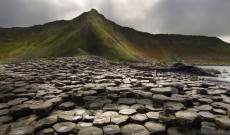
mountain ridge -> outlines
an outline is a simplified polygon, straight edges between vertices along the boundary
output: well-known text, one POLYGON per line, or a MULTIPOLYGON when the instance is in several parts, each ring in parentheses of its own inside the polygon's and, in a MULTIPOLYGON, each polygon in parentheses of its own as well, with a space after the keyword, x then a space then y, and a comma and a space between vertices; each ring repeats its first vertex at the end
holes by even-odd
POLYGON ((152 34, 145 32, 136 31, 135 29, 121 26, 107 19, 95 9, 93 9, 88 12, 85 12, 79 16, 69 21, 65 20, 56 21, 44 24, 45 25, 37 25, 29 27, 17 28, 19 27, 9 28, 0 28, 0 60, 6 60, 8 61, 20 59, 42 57, 55 57, 72 56, 76 55, 79 48, 89 53, 114 60, 130 60, 143 59, 141 60, 151 59, 159 61, 177 61, 200 62, 230 62, 230 45, 227 43, 216 37, 197 36, 170 34, 152 34))

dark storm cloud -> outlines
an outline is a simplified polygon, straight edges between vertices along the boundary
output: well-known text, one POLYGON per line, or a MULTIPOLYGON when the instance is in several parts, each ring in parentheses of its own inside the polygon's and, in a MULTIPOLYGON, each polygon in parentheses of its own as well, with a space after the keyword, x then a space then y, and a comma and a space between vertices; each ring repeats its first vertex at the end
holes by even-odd
POLYGON ((77 16, 81 13, 89 10, 92 8, 96 8, 100 12, 110 19, 121 25, 132 27, 138 30, 153 33, 170 33, 181 34, 198 35, 217 36, 230 41, 230 26, 229 28, 230 20, 230 0, 0 0, 0 27, 23 26, 30 26, 36 24, 41 24, 43 23, 61 19, 71 19, 77 16))
POLYGON ((209 35, 213 36, 216 35, 225 35, 230 34, 230 26, 229 28, 230 20, 230 16, 229 18, 230 12, 230 0, 160 0, 162 1, 158 2, 156 8, 151 11, 148 16, 153 20, 150 21, 154 22, 154 20, 158 20, 158 23, 154 26, 157 28, 162 32, 167 33, 196 34, 209 35))
POLYGON ((0 0, 0 26, 2 27, 23 26, 28 26, 36 24, 39 24, 47 22, 56 20, 57 19, 64 19, 65 15, 72 12, 77 11, 78 7, 72 0, 65 0, 64 3, 59 0, 0 0))

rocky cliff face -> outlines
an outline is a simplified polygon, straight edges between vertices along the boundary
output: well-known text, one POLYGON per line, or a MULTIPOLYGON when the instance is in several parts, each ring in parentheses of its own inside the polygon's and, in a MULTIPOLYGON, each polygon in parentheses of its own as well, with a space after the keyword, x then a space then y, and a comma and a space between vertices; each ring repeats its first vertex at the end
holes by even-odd
POLYGON ((92 11, 86 12, 70 21, 57 21, 48 23, 43 25, 39 25, 26 28, 0 28, 0 61, 8 60, 6 61, 35 57, 48 57, 71 56, 76 55, 79 48, 91 54, 102 56, 110 59, 117 60, 123 59, 127 60, 144 59, 151 59, 163 61, 181 61, 183 60, 189 62, 229 62, 230 58, 230 45, 215 37, 194 36, 159 34, 151 34, 137 31, 133 29, 125 27, 122 27, 111 21, 106 19, 103 15, 92 9, 92 11))

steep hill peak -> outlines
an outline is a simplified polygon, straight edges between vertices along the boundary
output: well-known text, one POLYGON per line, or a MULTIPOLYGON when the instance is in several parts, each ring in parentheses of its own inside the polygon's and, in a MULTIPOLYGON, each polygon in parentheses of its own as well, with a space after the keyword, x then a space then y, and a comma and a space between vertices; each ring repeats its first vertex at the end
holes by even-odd
POLYGON ((99 12, 95 9, 93 8, 87 13, 92 14, 99 14, 99 12))
MULTIPOLYGON (((82 16, 93 17, 104 16, 95 9, 91 9, 90 11, 86 12, 84 12, 84 13, 79 16, 81 17, 82 16)), ((78 17, 77 16, 77 18, 78 18, 78 17)))
POLYGON ((101 14, 95 9, 91 9, 90 11, 86 12, 85 12, 78 17, 77 17, 72 20, 76 21, 80 21, 81 23, 86 21, 87 22, 91 21, 89 20, 94 20, 94 21, 99 19, 106 20, 106 19, 103 14, 101 14))

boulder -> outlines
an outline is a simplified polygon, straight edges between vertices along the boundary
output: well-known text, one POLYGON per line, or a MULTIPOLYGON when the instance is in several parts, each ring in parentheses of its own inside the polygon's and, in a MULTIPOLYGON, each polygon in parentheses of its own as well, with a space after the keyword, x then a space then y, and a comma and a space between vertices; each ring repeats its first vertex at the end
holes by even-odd
POLYGON ((112 125, 108 125, 103 127, 103 131, 104 135, 120 135, 121 131, 119 126, 117 125, 116 125, 110 124, 112 125))
POLYGON ((189 65, 182 63, 176 63, 172 65, 168 70, 168 71, 173 72, 181 72, 194 75, 203 76, 217 77, 216 73, 219 73, 219 71, 213 69, 211 70, 207 69, 203 69, 195 66, 193 65, 189 65))
POLYGON ((176 88, 172 87, 167 87, 163 88, 151 88, 150 91, 154 94, 160 94, 170 97, 172 93, 177 94, 177 90, 178 91, 176 88))
POLYGON ((8 109, 4 109, 0 110, 0 116, 8 115, 10 110, 8 109))
POLYGON ((201 127, 202 118, 201 117, 198 113, 189 111, 178 111, 180 112, 176 112, 175 115, 177 121, 179 125, 180 125, 186 128, 190 128, 191 130, 191 128, 198 129, 201 127))
POLYGON ((148 119, 148 118, 146 114, 142 114, 138 113, 139 114, 136 114, 130 117, 130 121, 134 123, 138 123, 138 124, 146 122, 148 119))
POLYGON ((21 105, 17 105, 13 106, 10 110, 10 113, 13 117, 17 119, 18 118, 29 115, 31 111, 31 110, 28 104, 19 104, 21 105))
POLYGON ((186 128, 180 127, 172 127, 167 130, 167 135, 199 135, 199 131, 198 133, 197 131, 186 128))
POLYGON ((33 112, 35 114, 41 117, 46 116, 50 111, 51 113, 52 107, 53 109, 53 104, 48 102, 39 101, 35 101, 31 106, 30 104, 30 108, 33 112))
POLYGON ((119 98, 118 101, 119 104, 130 105, 132 105, 136 103, 136 100, 133 98, 119 98))
POLYGON ((172 102, 168 102, 164 104, 164 112, 169 114, 174 113, 177 111, 183 110, 187 108, 183 105, 184 104, 172 102))
POLYGON ((128 124, 124 126, 121 128, 121 131, 122 135, 135 135, 133 134, 138 135, 150 135, 150 133, 144 126, 137 124, 128 124))
POLYGON ((65 111, 70 110, 75 108, 75 103, 71 102, 65 102, 61 104, 60 103, 59 108, 60 110, 64 110, 65 111))
POLYGON ((152 97, 153 104, 164 105, 164 103, 172 101, 171 100, 171 98, 161 94, 154 94, 152 97))
POLYGON ((130 117, 122 115, 118 115, 116 116, 111 118, 111 123, 116 124, 120 126, 126 124, 128 122, 129 118, 130 117))
POLYGON ((75 128, 77 132, 78 132, 83 129, 89 127, 93 126, 94 125, 90 122, 78 122, 75 128))
POLYGON ((58 121, 63 122, 78 122, 82 120, 82 115, 75 115, 74 111, 63 111, 65 112, 61 112, 58 116, 58 121))
POLYGON ((206 121, 210 122, 214 122, 216 117, 216 116, 209 112, 202 111, 198 113, 200 114, 199 115, 206 121))
POLYGON ((13 117, 10 115, 3 115, 5 116, 1 116, 0 119, 0 124, 8 124, 12 122, 13 122, 13 117))
POLYGON ((10 131, 9 135, 34 135, 34 128, 31 126, 21 126, 23 127, 18 127, 13 129, 13 130, 10 131))
POLYGON ((158 121, 159 119, 159 112, 150 112, 146 113, 146 114, 149 120, 150 119, 152 121, 158 121))
POLYGON ((160 123, 152 122, 146 122, 144 125, 148 130, 149 131, 151 135, 166 135, 166 126, 160 123))
POLYGON ((137 113, 136 109, 121 109, 119 112, 120 114, 125 115, 132 115, 137 113))
POLYGON ((76 124, 71 122, 60 122, 62 123, 58 123, 53 126, 54 129, 57 133, 62 134, 75 133, 75 128, 76 124))
POLYGON ((101 128, 95 127, 91 126, 93 127, 87 127, 83 129, 81 129, 78 133, 78 135, 103 135, 103 130, 101 128))
POLYGON ((230 128, 230 119, 226 116, 220 116, 215 118, 215 123, 220 127, 226 130, 229 130, 230 128))
POLYGON ((208 105, 202 105, 198 106, 195 106, 194 108, 200 111, 210 111, 214 108, 212 106, 208 105))
POLYGON ((42 134, 45 135, 55 135, 55 132, 53 128, 45 128, 47 129, 43 129, 42 134))
POLYGON ((110 117, 106 116, 98 116, 94 118, 93 125, 98 126, 102 126, 106 125, 110 123, 110 117))
POLYGON ((160 112, 159 115, 159 122, 162 123, 168 127, 171 127, 176 125, 176 120, 175 116, 171 114, 167 114, 164 112, 160 112))

